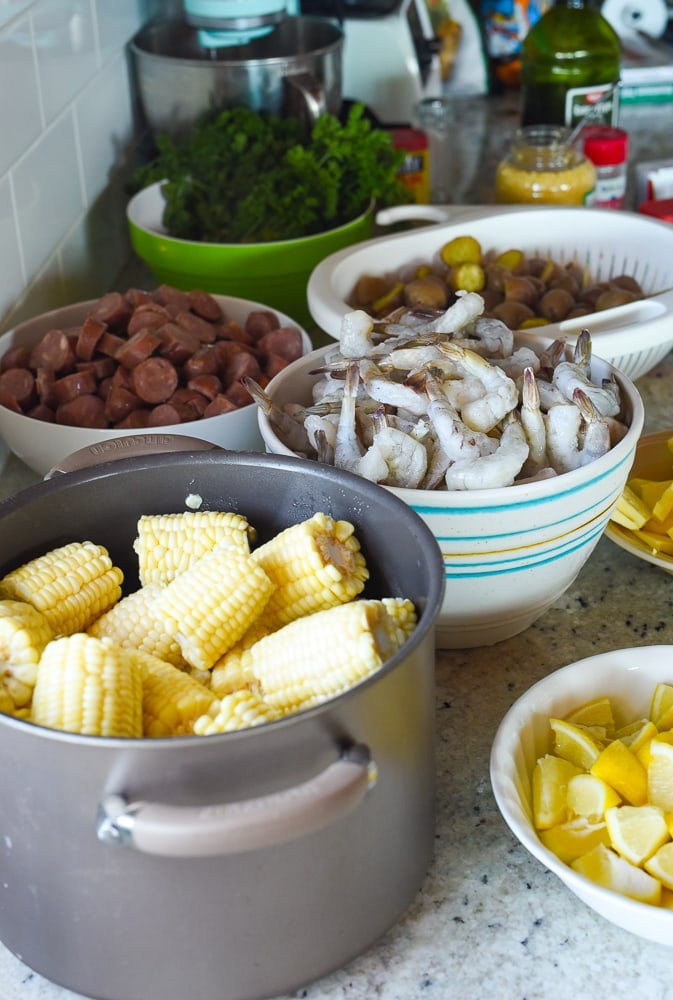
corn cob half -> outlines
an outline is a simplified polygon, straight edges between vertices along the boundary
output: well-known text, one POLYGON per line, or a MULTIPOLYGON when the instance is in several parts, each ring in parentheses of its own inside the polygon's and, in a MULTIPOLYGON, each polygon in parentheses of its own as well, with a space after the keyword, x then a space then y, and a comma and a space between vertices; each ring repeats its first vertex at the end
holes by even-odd
POLYGON ((4 696, 0 702, 0 711, 11 712, 30 704, 37 673, 37 665, 44 648, 53 637, 47 619, 31 605, 21 601, 1 600, 0 605, 0 689, 4 696))
POLYGON ((108 637, 122 647, 140 651, 150 654, 177 667, 182 667, 186 665, 179 645, 175 637, 167 632, 165 624, 156 611, 157 601, 163 589, 159 584, 149 584, 123 597, 111 608, 92 623, 87 630, 88 634, 98 637, 108 637))
POLYGON ((270 706, 255 692, 248 690, 243 690, 227 695, 221 700, 218 712, 204 715, 194 723, 194 732, 198 735, 211 735, 243 729, 263 724, 275 720, 282 714, 270 706))
POLYGON ((31 709, 31 721, 42 726, 79 734, 112 737, 142 737, 142 682, 141 671, 132 654, 105 638, 101 639, 80 632, 53 640, 46 645, 39 662, 31 709))
POLYGON ((217 547, 232 546, 245 553, 250 552, 250 540, 256 536, 254 530, 244 516, 231 512, 207 511, 185 511, 179 513, 141 516, 137 525, 137 536, 134 542, 134 550, 138 557, 140 583, 144 586, 151 583, 167 584, 207 552, 217 547))
POLYGON ((374 672, 401 647, 403 631, 391 616, 382 600, 366 600, 362 599, 334 607, 294 621, 261 639, 241 655, 243 669, 255 678, 253 690, 257 690, 266 702, 283 713, 304 709, 337 695, 374 672))
POLYGON ((54 636, 68 635, 84 630, 97 618, 120 599, 123 574, 119 567, 114 566, 106 549, 90 541, 70 543, 29 561, 6 575, 0 582, 0 598, 27 602, 44 615, 54 636))
POLYGON ((193 733, 194 720, 206 714, 216 713, 219 708, 219 700, 212 691, 189 674, 152 655, 138 652, 134 654, 142 675, 142 697, 143 735, 147 737, 168 737, 193 733))
POLYGON ((273 584, 263 569, 254 562, 250 555, 233 548, 216 548, 199 559, 188 569, 164 587, 156 602, 156 611, 170 634, 174 635, 188 664, 201 670, 209 670, 226 651, 234 645, 262 612, 273 589, 273 584))
POLYGON ((351 600, 361 594, 369 574, 352 523, 318 512, 309 519, 286 528, 252 553, 254 559, 264 570, 276 587, 265 608, 264 625, 269 633, 295 619, 351 600))

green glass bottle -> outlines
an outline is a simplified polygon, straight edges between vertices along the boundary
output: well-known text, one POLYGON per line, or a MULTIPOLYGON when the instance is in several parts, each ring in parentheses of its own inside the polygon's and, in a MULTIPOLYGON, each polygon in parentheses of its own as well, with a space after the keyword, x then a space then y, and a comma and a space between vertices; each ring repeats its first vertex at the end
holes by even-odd
POLYGON ((586 117, 592 109, 591 122, 616 125, 618 116, 618 85, 620 74, 621 42, 613 27, 588 0, 557 0, 528 32, 522 44, 521 125, 550 124, 573 126, 586 117))

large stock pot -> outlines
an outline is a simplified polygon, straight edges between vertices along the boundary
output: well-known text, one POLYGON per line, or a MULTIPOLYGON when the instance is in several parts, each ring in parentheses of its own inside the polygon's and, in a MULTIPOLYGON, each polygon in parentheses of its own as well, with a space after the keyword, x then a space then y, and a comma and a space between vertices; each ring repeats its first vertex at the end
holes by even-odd
POLYGON ((349 474, 297 459, 210 450, 125 458, 54 477, 0 502, 0 574, 39 553, 70 540, 90 538, 104 544, 127 575, 126 588, 136 587, 132 542, 140 513, 180 511, 201 501, 202 509, 234 509, 246 514, 262 539, 319 509, 354 522, 371 570, 368 595, 405 594, 420 608, 419 625, 408 643, 373 677, 319 707, 265 726, 218 736, 131 740, 84 737, 40 728, 9 716, 0 716, 0 818, 0 940, 38 973, 76 992, 106 1000, 247 1000, 285 993, 344 964, 381 936, 412 902, 428 867, 434 836, 434 628, 444 585, 443 564, 434 537, 415 513, 392 493, 349 474))

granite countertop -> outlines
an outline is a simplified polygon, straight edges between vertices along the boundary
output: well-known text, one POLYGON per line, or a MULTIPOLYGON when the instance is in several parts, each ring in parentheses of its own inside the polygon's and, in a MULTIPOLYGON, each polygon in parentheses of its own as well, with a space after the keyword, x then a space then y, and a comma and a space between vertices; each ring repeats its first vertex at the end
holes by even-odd
MULTIPOLYGON (((292 995, 307 1000, 470 1000, 479 995, 516 1000, 589 1000, 599 996, 673 998, 671 972, 673 952, 620 930, 588 909, 518 844, 501 820, 489 782, 489 749, 499 722, 514 700, 538 679, 576 659, 622 647, 673 642, 673 581, 668 574, 631 556, 604 537, 570 590, 526 633, 490 648, 438 652, 436 662, 438 807, 435 855, 424 883, 409 911, 377 945, 336 973, 292 995)), ((456 114, 464 166, 464 183, 455 200, 465 203, 491 202, 492 171, 516 122, 516 103, 509 97, 498 99, 457 101, 456 114)), ((76 995, 45 981, 0 945, 0 1000, 76 1000, 76 995)), ((673 354, 637 383, 646 409, 645 432, 673 427, 673 354)), ((673 133, 663 120, 670 112, 641 112, 623 123, 631 135, 632 162, 673 156, 673 133)), ((12 494, 37 478, 11 456, 0 478, 0 495, 12 494)), ((136 284, 137 264, 130 271, 136 284)))

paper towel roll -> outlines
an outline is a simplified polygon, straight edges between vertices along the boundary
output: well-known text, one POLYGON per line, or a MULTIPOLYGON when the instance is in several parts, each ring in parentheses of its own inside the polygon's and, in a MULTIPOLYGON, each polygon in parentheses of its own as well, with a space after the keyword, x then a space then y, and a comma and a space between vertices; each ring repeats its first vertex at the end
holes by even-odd
POLYGON ((641 31, 655 38, 661 37, 666 29, 669 17, 669 13, 666 0, 604 0, 600 11, 621 37, 637 31, 641 31))

